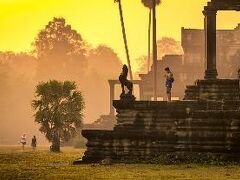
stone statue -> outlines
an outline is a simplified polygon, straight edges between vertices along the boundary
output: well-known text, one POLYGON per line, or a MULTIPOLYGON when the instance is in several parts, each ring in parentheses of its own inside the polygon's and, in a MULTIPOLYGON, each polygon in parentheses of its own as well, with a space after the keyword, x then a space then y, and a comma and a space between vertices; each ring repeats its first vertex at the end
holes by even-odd
POLYGON ((135 98, 132 94, 133 90, 133 83, 131 81, 127 80, 128 73, 128 69, 127 65, 123 65, 122 70, 122 72, 119 77, 119 80, 121 84, 122 92, 120 96, 121 99, 135 100, 135 98), (125 93, 125 89, 123 88, 126 86, 128 90, 128 93, 125 93))

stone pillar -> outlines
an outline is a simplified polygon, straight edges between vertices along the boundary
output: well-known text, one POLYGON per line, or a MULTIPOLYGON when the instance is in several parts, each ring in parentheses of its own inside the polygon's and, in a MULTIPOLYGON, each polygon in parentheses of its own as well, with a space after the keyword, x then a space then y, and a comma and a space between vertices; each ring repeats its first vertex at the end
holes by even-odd
POLYGON ((217 78, 216 59, 216 17, 217 11, 215 10, 204 9, 203 13, 205 17, 204 21, 205 37, 205 58, 206 64, 205 79, 215 79, 217 78))
POLYGON ((142 82, 141 82, 137 85, 139 85, 139 98, 140 100, 144 100, 144 95, 143 91, 142 82))
POLYGON ((109 81, 110 91, 110 115, 113 116, 114 116, 114 111, 115 113, 114 109, 113 104, 114 97, 115 85, 114 83, 109 81))

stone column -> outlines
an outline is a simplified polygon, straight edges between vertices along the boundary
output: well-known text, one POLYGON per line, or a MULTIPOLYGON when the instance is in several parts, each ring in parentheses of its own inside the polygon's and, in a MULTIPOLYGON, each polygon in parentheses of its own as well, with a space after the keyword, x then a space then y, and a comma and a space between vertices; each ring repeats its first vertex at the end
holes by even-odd
POLYGON ((110 115, 113 116, 114 116, 114 111, 113 102, 114 98, 115 84, 113 82, 109 81, 110 91, 110 115))
POLYGON ((217 11, 215 10, 204 9, 203 13, 205 17, 204 21, 205 37, 205 58, 206 64, 205 79, 215 79, 217 78, 216 59, 216 17, 217 11))
POLYGON ((143 91, 142 82, 141 82, 137 85, 139 85, 139 94, 140 98, 139 96, 140 101, 143 100, 144 100, 144 95, 143 91))

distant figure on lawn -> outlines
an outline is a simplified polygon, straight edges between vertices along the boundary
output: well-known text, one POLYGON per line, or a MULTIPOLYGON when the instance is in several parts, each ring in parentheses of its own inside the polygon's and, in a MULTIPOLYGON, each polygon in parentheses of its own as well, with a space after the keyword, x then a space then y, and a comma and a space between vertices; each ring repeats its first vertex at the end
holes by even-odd
POLYGON ((37 144, 37 140, 35 134, 32 139, 31 145, 34 151, 36 148, 37 144))
POLYGON ((172 85, 174 81, 173 73, 171 71, 169 67, 166 67, 165 69, 165 73, 164 77, 166 78, 166 82, 165 84, 166 86, 167 100, 169 103, 171 100, 171 93, 172 85))
POLYGON ((24 150, 24 146, 25 146, 27 142, 27 138, 26 134, 23 134, 21 137, 20 143, 22 144, 22 150, 24 150))

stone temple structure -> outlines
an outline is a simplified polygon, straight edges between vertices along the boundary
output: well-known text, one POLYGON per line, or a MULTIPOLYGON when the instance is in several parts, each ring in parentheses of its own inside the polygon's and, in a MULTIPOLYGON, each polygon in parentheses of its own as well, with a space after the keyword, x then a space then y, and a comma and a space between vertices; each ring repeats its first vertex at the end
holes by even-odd
MULTIPOLYGON (((201 79, 204 75, 205 64, 204 61, 204 51, 205 47, 204 40, 204 29, 195 29, 181 28, 181 45, 183 49, 183 55, 167 54, 157 61, 157 78, 158 76, 157 95, 159 100, 164 99, 165 95, 165 90, 163 85, 165 82, 163 75, 162 77, 164 67, 170 67, 174 75, 177 80, 174 84, 174 87, 172 91, 172 94, 175 99, 184 99, 184 92, 186 85, 193 84, 197 79, 201 79)), ((240 19, 239 24, 233 29, 219 29, 216 31, 217 41, 216 45, 217 57, 216 55, 218 74, 218 78, 237 78, 237 72, 240 67, 240 61, 235 57, 240 55, 240 19)), ((145 74, 140 74, 141 94, 141 100, 151 100, 153 96, 153 68, 149 73, 145 74)))
POLYGON ((131 161, 136 159, 141 160, 151 159, 162 154, 182 154, 183 157, 189 154, 201 154, 206 157, 218 155, 221 157, 233 158, 240 157, 240 96, 239 79, 217 79, 216 56, 216 15, 218 10, 240 10, 240 0, 230 0, 226 1, 218 0, 212 0, 204 9, 203 13, 205 17, 205 51, 206 69, 204 79, 197 81, 196 85, 187 86, 185 93, 184 100, 168 102, 162 101, 146 101, 116 100, 112 102, 117 112, 117 123, 113 131, 95 130, 83 130, 82 135, 88 140, 87 145, 87 149, 82 159, 83 163, 99 162, 104 159, 109 158, 116 161, 121 160, 131 161))

